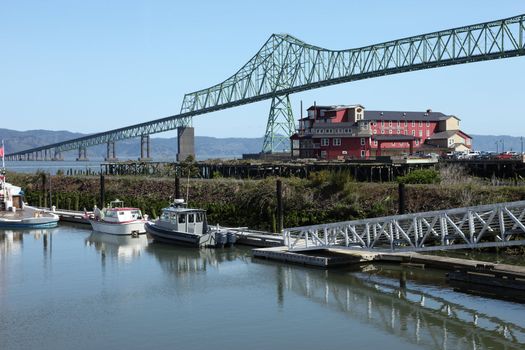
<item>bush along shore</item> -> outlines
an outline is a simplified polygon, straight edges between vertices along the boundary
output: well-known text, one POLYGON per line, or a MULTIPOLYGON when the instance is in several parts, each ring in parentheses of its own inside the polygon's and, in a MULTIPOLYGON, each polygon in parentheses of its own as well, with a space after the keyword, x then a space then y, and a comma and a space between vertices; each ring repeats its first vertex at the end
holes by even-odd
MULTIPOLYGON (((399 214, 398 183, 369 183, 355 182, 347 172, 333 172, 321 171, 310 175, 308 179, 282 178, 283 197, 284 227, 291 227, 399 214)), ((209 180, 180 178, 180 196, 188 200, 189 206, 207 209, 209 223, 229 226, 240 226, 276 232, 276 178, 267 178, 263 180, 240 180, 219 178, 209 180)), ((525 186, 491 186, 466 176, 458 169, 446 169, 432 173, 427 170, 420 172, 416 171, 397 181, 405 184, 405 213, 428 211, 501 202, 525 200, 525 186)), ((100 206, 100 178, 96 176, 50 176, 44 173, 30 174, 9 174, 9 181, 24 188, 27 202, 31 205, 49 207, 51 203, 59 209, 82 210, 91 210, 95 204, 100 206)), ((104 182, 106 203, 117 198, 123 200, 126 206, 138 207, 154 219, 160 214, 162 208, 168 206, 175 193, 175 178, 126 177, 106 177, 104 182)))

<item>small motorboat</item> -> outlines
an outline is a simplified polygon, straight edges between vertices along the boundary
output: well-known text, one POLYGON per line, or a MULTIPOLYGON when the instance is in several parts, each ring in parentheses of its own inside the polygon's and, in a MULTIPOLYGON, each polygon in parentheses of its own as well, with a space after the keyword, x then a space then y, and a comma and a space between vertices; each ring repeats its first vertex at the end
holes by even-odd
POLYGON ((0 173, 0 228, 5 229, 29 229, 52 228, 58 226, 59 216, 51 212, 41 210, 37 208, 26 205, 23 200, 24 194, 21 188, 13 185, 5 181, 5 170, 1 168, 0 173))
POLYGON ((236 237, 235 232, 216 226, 209 226, 207 222, 205 210, 188 208, 182 199, 177 199, 168 207, 162 209, 162 214, 155 222, 147 222, 145 226, 147 232, 155 241, 167 243, 187 245, 198 247, 221 247, 235 243, 236 237))
POLYGON ((147 216, 142 214, 139 208, 124 207, 124 203, 118 199, 111 202, 109 208, 103 209, 102 211, 96 207, 94 209, 94 217, 90 218, 89 221, 94 231, 116 235, 137 235, 146 233, 145 228, 145 224, 147 221, 147 216))

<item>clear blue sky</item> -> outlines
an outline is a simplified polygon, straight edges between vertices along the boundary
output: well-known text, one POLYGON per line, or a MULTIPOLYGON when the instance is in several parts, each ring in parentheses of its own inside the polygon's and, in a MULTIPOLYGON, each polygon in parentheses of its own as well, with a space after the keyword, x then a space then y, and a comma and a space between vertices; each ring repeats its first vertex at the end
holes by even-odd
MULTIPOLYGON (((229 77, 254 54, 272 33, 289 33, 306 42, 331 49, 352 48, 418 34, 512 16, 525 13, 525 2, 516 0, 362 1, 203 1, 61 0, 17 1, 0 2, 0 127, 18 130, 42 129, 98 132, 177 114, 185 93, 208 87, 229 77)), ((401 74, 338 85, 291 95, 295 113, 299 116, 301 99, 306 107, 315 101, 319 104, 362 104, 369 110, 424 110, 429 108, 462 118, 462 127, 467 133, 478 134, 525 136, 524 87, 525 57, 519 57, 401 74)), ((196 117, 194 121, 196 135, 223 137, 258 137, 264 134, 270 100, 196 117)), ((173 132, 157 136, 173 136, 173 132)))

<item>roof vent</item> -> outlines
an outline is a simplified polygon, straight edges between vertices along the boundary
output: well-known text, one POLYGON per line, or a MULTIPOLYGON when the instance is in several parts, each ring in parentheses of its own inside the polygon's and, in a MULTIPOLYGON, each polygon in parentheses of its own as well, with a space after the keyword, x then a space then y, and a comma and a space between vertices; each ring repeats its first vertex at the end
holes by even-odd
POLYGON ((383 115, 385 114, 382 112, 380 112, 381 117, 383 115))

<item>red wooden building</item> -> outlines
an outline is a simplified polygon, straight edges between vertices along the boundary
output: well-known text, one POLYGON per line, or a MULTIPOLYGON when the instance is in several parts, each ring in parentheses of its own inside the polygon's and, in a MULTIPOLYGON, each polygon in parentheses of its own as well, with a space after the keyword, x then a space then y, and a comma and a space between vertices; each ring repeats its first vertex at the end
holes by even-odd
POLYGON ((299 120, 298 132, 291 137, 294 156, 302 158, 333 159, 346 159, 367 158, 385 155, 391 155, 424 151, 441 153, 451 151, 470 150, 472 138, 458 128, 460 121, 457 117, 429 110, 422 112, 376 111, 367 110, 361 105, 333 106, 314 106, 307 109, 307 116, 299 120))

